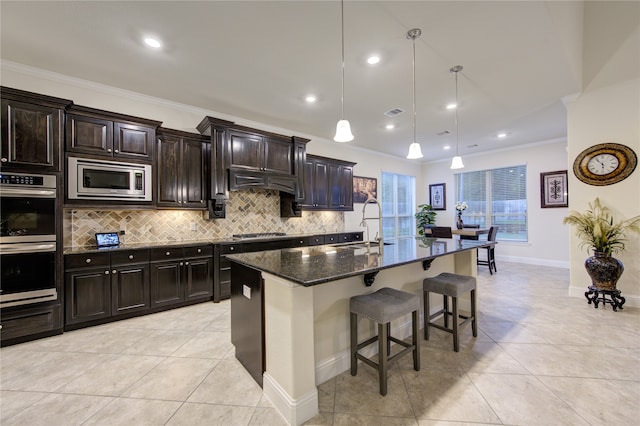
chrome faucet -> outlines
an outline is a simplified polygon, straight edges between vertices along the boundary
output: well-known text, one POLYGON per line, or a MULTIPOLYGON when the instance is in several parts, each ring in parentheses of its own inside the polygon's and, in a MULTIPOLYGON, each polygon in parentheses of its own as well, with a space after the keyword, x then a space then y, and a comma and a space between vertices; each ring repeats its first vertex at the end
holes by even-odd
POLYGON ((373 198, 368 198, 365 202, 363 206, 362 215, 362 220, 359 226, 366 227, 367 242, 366 243, 368 248, 370 244, 370 240, 369 229, 367 222, 369 220, 378 220, 379 224, 379 230, 376 235, 375 240, 379 244, 380 253, 382 253, 383 248, 382 225, 382 209, 381 205, 377 199, 373 198), (374 203, 378 205, 378 217, 366 217, 365 212, 367 205, 374 203))

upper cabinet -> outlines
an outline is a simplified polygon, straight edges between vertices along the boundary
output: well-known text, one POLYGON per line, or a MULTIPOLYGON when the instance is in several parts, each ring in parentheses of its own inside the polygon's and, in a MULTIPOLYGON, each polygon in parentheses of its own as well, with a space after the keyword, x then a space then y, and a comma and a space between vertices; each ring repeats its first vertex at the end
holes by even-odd
POLYGON ((158 207, 198 209, 206 209, 208 196, 207 190, 208 184, 208 161, 209 143, 201 135, 166 129, 161 128, 158 133, 156 172, 156 198, 158 207))
POLYGON ((1 111, 0 166, 3 171, 43 171, 56 172, 61 170, 61 145, 64 133, 63 125, 64 121, 65 108, 73 103, 69 100, 55 98, 9 88, 1 87, 1 111))
POLYGON ((74 106, 68 110, 66 129, 66 152, 85 154, 101 157, 112 157, 151 163, 153 157, 154 147, 156 136, 156 130, 161 122, 118 114, 79 106, 74 106))
POLYGON ((262 172, 270 172, 291 175, 293 172, 293 146, 290 140, 283 139, 281 140, 271 137, 263 136, 259 134, 232 129, 229 132, 228 140, 230 157, 229 167, 262 172))
POLYGON ((311 155, 306 155, 305 170, 305 189, 304 200, 301 204, 302 209, 307 210, 326 210, 349 211, 353 211, 353 167, 355 163, 317 156, 311 155))

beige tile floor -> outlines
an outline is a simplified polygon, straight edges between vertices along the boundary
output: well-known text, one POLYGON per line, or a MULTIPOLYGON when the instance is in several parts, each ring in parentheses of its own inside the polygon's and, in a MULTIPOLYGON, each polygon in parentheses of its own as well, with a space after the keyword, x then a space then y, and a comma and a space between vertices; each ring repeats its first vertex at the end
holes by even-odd
MULTIPOLYGON (((388 396, 380 397, 374 370, 362 365, 356 378, 346 372, 319 386, 320 414, 307 423, 311 425, 555 425, 640 425, 640 309, 628 307, 615 313, 610 307, 595 309, 583 299, 567 297, 568 270, 501 262, 499 272, 492 276, 482 267, 479 278, 479 337, 472 339, 469 327, 463 329, 460 353, 452 352, 450 336, 434 329, 431 340, 421 345, 421 372, 413 371, 410 357, 405 357, 390 371, 388 396)), ((208 303, 81 330, 0 350, 0 424, 5 425, 276 425, 285 424, 261 390, 237 362, 230 342, 229 301, 218 304, 208 303)))

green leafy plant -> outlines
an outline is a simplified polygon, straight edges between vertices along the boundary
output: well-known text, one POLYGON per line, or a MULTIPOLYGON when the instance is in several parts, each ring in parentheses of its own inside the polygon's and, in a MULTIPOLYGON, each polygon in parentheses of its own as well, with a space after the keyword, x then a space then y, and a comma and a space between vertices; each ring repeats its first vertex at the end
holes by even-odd
POLYGON ((601 252, 608 256, 614 253, 625 251, 625 234, 628 232, 635 232, 640 233, 640 215, 623 221, 615 222, 608 207, 602 205, 598 197, 591 203, 589 203, 589 209, 583 213, 573 211, 562 221, 566 224, 575 225, 577 229, 577 235, 582 241, 580 245, 582 247, 587 246, 597 252, 601 252))
POLYGON ((426 225, 434 225, 437 213, 433 209, 433 207, 429 204, 422 204, 418 205, 419 211, 415 214, 417 231, 420 236, 424 236, 424 229, 426 225))

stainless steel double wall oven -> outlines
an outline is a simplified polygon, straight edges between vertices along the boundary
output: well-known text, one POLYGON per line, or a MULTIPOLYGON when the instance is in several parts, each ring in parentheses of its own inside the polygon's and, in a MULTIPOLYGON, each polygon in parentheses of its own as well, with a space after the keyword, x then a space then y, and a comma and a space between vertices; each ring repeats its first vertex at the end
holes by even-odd
POLYGON ((56 176, 50 175, 19 173, 1 173, 0 178, 0 268, 1 272, 0 291, 0 308, 23 305, 57 299, 56 282, 56 176))

